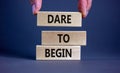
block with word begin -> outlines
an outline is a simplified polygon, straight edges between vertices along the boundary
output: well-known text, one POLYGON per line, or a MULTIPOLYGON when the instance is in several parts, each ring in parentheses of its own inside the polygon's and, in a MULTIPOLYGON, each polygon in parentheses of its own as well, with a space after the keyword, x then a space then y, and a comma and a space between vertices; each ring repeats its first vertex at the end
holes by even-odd
POLYGON ((65 46, 72 45, 70 46, 74 45, 72 46, 78 46, 82 45, 85 46, 86 44, 86 31, 42 31, 42 36, 41 41, 42 39, 42 45, 49 45, 54 46, 67 45, 65 46))
POLYGON ((79 46, 45 46, 37 45, 36 48, 36 60, 80 60, 81 58, 81 47, 79 46))
POLYGON ((40 11, 39 13, 38 11, 37 18, 37 26, 58 26, 67 27, 65 26, 70 27, 81 27, 82 25, 82 16, 80 12, 50 12, 40 11))

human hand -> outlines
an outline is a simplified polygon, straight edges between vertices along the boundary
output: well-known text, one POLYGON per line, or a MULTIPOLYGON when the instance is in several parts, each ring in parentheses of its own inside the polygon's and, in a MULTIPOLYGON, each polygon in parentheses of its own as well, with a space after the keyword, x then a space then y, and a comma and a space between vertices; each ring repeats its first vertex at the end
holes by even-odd
POLYGON ((32 5, 32 11, 35 16, 39 11, 41 8, 42 4, 42 0, 30 0, 30 1, 32 5))
MULTIPOLYGON (((92 0, 79 0, 78 3, 78 10, 82 13, 82 17, 85 18, 87 16, 92 4, 92 0)), ((37 14, 37 13, 41 8, 42 4, 42 0, 30 0, 30 1, 32 5, 32 10, 33 14, 37 14)))
POLYGON ((91 8, 92 2, 92 0, 79 0, 78 3, 78 8, 79 12, 83 13, 82 14, 82 17, 85 18, 88 14, 88 13, 91 8))

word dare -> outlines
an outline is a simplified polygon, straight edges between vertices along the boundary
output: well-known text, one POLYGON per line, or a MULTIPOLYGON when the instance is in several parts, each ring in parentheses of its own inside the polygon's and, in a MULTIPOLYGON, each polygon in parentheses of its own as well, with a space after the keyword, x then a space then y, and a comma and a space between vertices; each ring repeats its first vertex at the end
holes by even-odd
POLYGON ((57 15, 55 17, 52 15, 48 15, 48 23, 66 23, 64 24, 69 23, 67 24, 71 23, 71 15, 59 15, 61 16, 57 15))

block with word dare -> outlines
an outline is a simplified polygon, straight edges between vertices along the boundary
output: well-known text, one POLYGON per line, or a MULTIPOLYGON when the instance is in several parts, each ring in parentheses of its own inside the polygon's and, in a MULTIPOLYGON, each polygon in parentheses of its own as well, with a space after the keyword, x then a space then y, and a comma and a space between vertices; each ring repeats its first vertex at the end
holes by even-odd
POLYGON ((66 27, 81 27, 82 25, 82 16, 80 12, 54 12, 40 11, 39 13, 38 11, 37 18, 37 26, 57 26, 61 27, 60 26, 64 27, 68 26, 66 27))
POLYGON ((80 60, 81 58, 81 47, 79 46, 45 46, 37 45, 36 48, 36 60, 80 60))
POLYGON ((60 45, 58 46, 63 45, 69 46, 68 45, 78 46, 82 45, 85 46, 86 44, 86 31, 42 31, 42 36, 41 41, 42 39, 42 45, 46 45, 50 46, 49 45, 53 46, 60 45))

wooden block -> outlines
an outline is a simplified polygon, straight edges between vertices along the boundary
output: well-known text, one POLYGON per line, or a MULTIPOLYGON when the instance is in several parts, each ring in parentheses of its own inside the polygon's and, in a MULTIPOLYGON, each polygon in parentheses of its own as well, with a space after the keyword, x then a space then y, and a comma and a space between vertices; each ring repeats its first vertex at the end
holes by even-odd
POLYGON ((80 12, 52 12, 44 11, 40 11, 39 13, 38 11, 37 18, 37 26, 55 26, 70 27, 81 27, 82 25, 82 16, 80 12))
POLYGON ((72 45, 70 46, 74 45, 75 46, 86 45, 86 31, 42 31, 42 36, 41 41, 42 39, 42 45, 50 45, 55 46, 60 45, 58 46, 63 45, 67 45, 65 46, 72 45))
POLYGON ((36 48, 36 60, 80 60, 81 58, 81 47, 79 46, 43 46, 37 45, 36 48))

